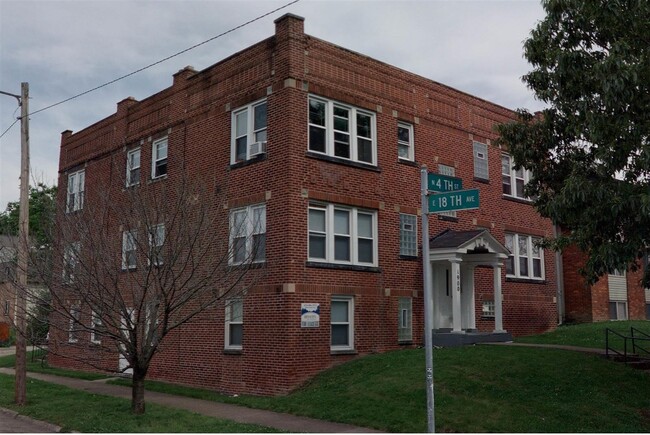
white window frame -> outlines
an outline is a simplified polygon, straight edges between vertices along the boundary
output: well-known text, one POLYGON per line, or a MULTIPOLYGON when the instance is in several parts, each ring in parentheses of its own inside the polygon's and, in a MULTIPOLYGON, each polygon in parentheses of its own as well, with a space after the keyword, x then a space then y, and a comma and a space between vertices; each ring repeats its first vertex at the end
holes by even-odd
POLYGON ((414 138, 413 134, 414 130, 412 124, 400 121, 397 123, 398 131, 398 137, 397 141, 398 147, 398 159, 410 161, 414 161, 414 138), (401 139, 399 133, 399 129, 404 129, 408 131, 408 140, 401 139), (400 156, 400 149, 404 148, 407 150, 406 156, 400 156))
POLYGON ((102 319, 100 315, 96 311, 92 310, 91 313, 91 318, 90 329, 91 327, 90 339, 91 343, 96 344, 101 344, 101 335, 97 333, 97 329, 103 328, 104 324, 102 319))
POLYGON ((225 308, 224 349, 241 350, 243 345, 243 298, 226 299, 225 308), (234 344, 231 341, 232 337, 231 326, 241 325, 242 331, 242 343, 234 344), (237 319, 233 319, 232 317, 234 309, 232 308, 238 304, 241 314, 241 318, 237 319))
POLYGON ((66 203, 66 212, 69 213, 83 209, 84 202, 85 180, 85 169, 83 169, 69 174, 68 177, 67 196, 66 203))
POLYGON ((123 231, 122 244, 122 270, 133 270, 137 268, 137 233, 134 229, 129 231, 123 231), (134 264, 128 264, 129 253, 133 251, 134 260, 134 264), (130 247, 133 249, 128 249, 130 247))
POLYGON ((125 186, 128 187, 135 186, 140 184, 141 170, 141 147, 136 148, 128 151, 126 159, 126 171, 125 186), (137 170, 137 179, 133 181, 134 175, 136 173, 137 170), (134 161, 137 155, 137 166, 134 161))
POLYGON ((168 149, 169 145, 168 138, 167 136, 155 140, 152 142, 151 171, 151 180, 165 177, 168 173, 168 149), (158 173, 158 163, 164 162, 165 166, 165 173, 158 173), (164 157, 158 156, 159 145, 161 150, 163 143, 165 151, 164 157))
POLYGON ((487 318, 494 318, 495 316, 495 305, 494 300, 484 300, 482 303, 482 317, 487 318))
POLYGON ((148 235, 149 249, 148 265, 160 266, 164 264, 164 259, 162 249, 164 245, 165 241, 165 224, 159 224, 151 227, 148 235))
POLYGON ((8 300, 3 301, 5 302, 3 308, 3 313, 5 316, 9 316, 10 310, 10 301, 8 300))
POLYGON ((398 342, 411 342, 413 338, 412 333, 412 298, 408 297, 400 297, 398 300, 398 342))
POLYGON ((72 305, 69 311, 70 318, 69 319, 68 343, 76 343, 80 340, 77 334, 80 332, 76 327, 76 325, 80 325, 81 317, 81 309, 79 305, 72 305))
POLYGON ((308 215, 311 210, 325 211, 325 233, 308 227, 308 260, 316 262, 365 266, 376 267, 378 263, 378 231, 377 212, 372 210, 363 209, 335 204, 318 204, 314 203, 309 205, 308 210, 308 215), (358 218, 360 214, 364 215, 368 215, 372 217, 372 246, 373 262, 364 262, 359 260, 359 240, 367 240, 370 238, 359 235, 358 228, 358 218), (337 235, 341 237, 349 236, 350 240, 350 260, 348 261, 335 259, 335 238, 337 235), (325 239, 325 258, 309 256, 309 242, 310 236, 314 235, 322 238, 324 233, 325 239), (335 234, 335 210, 349 212, 349 234, 335 234))
POLYGON ((532 175, 532 171, 522 168, 521 167, 518 171, 514 169, 514 160, 509 154, 502 154, 502 188, 503 196, 521 199, 529 201, 530 199, 524 193, 525 185, 529 182, 532 175), (509 184, 510 188, 510 193, 506 193, 504 186, 509 184), (518 187, 517 180, 521 180, 523 183, 519 189, 518 187))
POLYGON ((76 271, 79 261, 79 257, 81 245, 81 242, 77 241, 66 245, 64 248, 63 258, 63 262, 62 277, 63 283, 70 284, 74 282, 75 278, 76 271))
POLYGON ((628 305, 627 301, 610 300, 608 306, 609 316, 609 320, 617 321, 621 321, 628 320, 629 316, 628 309, 628 305), (615 306, 616 316, 612 318, 612 304, 615 306))
POLYGON ((410 214, 400 213, 400 256, 417 257, 418 255, 417 226, 417 216, 410 214))
POLYGON ((542 237, 508 232, 505 236, 506 241, 505 245, 511 252, 508 260, 512 259, 513 265, 513 273, 508 272, 506 266, 506 277, 543 281, 545 278, 544 251, 542 247, 535 248, 535 240, 541 240, 542 237), (538 260, 540 264, 540 270, 541 276, 537 277, 533 276, 534 272, 534 260, 538 260), (526 276, 521 270, 520 259, 526 259, 528 273, 526 276), (524 240, 526 253, 520 253, 520 240, 524 240), (534 250, 538 248, 538 256, 535 255, 534 250), (512 243, 509 242, 509 237, 511 237, 512 243))
POLYGON ((336 302, 341 303, 347 303, 347 321, 332 321, 332 311, 330 308, 330 349, 333 351, 345 351, 354 349, 354 298, 351 296, 332 296, 331 301, 332 304, 336 302), (333 335, 332 330, 332 326, 340 326, 346 324, 348 328, 347 333, 347 339, 348 343, 344 345, 338 345, 332 344, 333 335))
POLYGON ((229 264, 234 265, 253 263, 266 263, 266 204, 262 203, 234 209, 230 210, 230 236, 229 245, 230 249, 229 264), (244 258, 240 260, 236 258, 237 254, 234 244, 235 239, 245 238, 244 245, 244 258), (264 239, 264 244, 256 241, 262 235, 264 239), (236 223, 238 215, 242 220, 241 224, 236 223), (259 218, 255 219, 256 212, 259 212, 259 218), (257 249, 263 245, 263 250, 257 249))
POLYGON ((230 163, 233 164, 249 160, 258 155, 266 153, 266 148, 268 137, 268 105, 266 99, 261 99, 239 108, 232 111, 231 120, 231 156, 230 163), (265 104, 267 113, 265 126, 261 128, 255 129, 255 109, 265 104), (237 153, 237 139, 246 137, 246 153, 245 158, 238 158, 237 153), (246 123, 245 130, 242 134, 238 134, 237 128, 238 116, 243 115, 246 123))
POLYGON ((310 102, 315 101, 325 105, 325 125, 312 124, 309 118, 309 111, 308 115, 308 151, 313 153, 325 155, 333 158, 355 162, 362 164, 376 166, 377 164, 377 138, 376 113, 365 110, 349 105, 324 98, 310 95, 308 99, 308 111, 310 102), (335 122, 334 107, 347 110, 349 114, 347 135, 349 136, 350 158, 336 155, 335 148, 335 131, 334 124, 335 122), (312 127, 325 130, 325 151, 318 151, 311 148, 309 129, 312 127), (357 115, 366 116, 370 118, 371 137, 364 137, 359 135, 357 129, 357 115), (358 140, 370 140, 371 152, 371 162, 358 159, 358 140))
POLYGON ((489 172, 488 149, 488 145, 481 142, 473 141, 473 150, 474 172, 474 176, 479 179, 484 180, 489 180, 489 172), (484 165, 478 162, 485 161, 484 165))

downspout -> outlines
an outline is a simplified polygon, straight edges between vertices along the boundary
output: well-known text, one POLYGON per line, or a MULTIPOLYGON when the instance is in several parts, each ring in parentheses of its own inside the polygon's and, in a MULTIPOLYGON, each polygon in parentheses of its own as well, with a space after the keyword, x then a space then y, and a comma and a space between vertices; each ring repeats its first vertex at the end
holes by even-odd
MULTIPOLYGON (((564 321, 565 315, 564 287, 563 276, 563 269, 562 254, 560 251, 556 251, 555 254, 556 276, 556 301, 558 313, 558 325, 562 325, 564 321)), ((555 239, 561 234, 561 230, 559 225, 553 224, 553 235, 555 239)))

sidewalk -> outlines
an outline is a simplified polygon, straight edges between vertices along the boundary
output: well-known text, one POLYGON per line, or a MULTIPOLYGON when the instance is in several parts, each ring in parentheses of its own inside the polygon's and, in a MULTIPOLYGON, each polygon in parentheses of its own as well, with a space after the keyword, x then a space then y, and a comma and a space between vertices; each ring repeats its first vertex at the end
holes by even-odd
POLYGON ((594 348, 574 346, 568 345, 546 344, 531 343, 511 342, 506 342, 498 343, 483 343, 481 344, 494 345, 510 346, 521 347, 528 347, 545 348, 566 350, 578 352, 594 354, 601 355, 606 355, 606 351, 601 348, 594 348))
POLYGON ((0 433, 56 433, 60 432, 61 428, 52 424, 27 417, 10 410, 2 408, 0 408, 0 433))
MULTIPOLYGON (((149 403, 155 403, 173 408, 182 409, 211 417, 236 421, 242 423, 250 423, 292 432, 335 433, 380 433, 380 431, 341 423, 336 423, 288 414, 280 413, 209 401, 155 392, 147 391, 144 399, 149 403)), ((106 384, 106 379, 90 381, 38 373, 29 372, 27 377, 96 394, 131 399, 131 389, 127 387, 106 384)), ((0 368, 0 373, 14 375, 14 368, 0 368)))

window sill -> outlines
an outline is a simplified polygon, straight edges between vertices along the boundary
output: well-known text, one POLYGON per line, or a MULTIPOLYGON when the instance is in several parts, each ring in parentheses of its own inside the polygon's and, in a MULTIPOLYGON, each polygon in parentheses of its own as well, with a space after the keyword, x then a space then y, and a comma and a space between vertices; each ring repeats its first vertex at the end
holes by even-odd
POLYGON ((263 153, 255 156, 247 160, 241 161, 235 163, 231 163, 230 165, 230 169, 235 169, 247 166, 258 162, 267 160, 267 153, 265 152, 263 153))
POLYGON ((243 352, 242 349, 223 349, 223 354, 226 355, 242 355, 243 352))
POLYGON ((492 321, 496 320, 495 319, 495 316, 481 316, 481 320, 492 321))
POLYGON ((318 153, 311 151, 307 151, 306 154, 307 157, 325 161, 336 164, 358 168, 367 170, 375 172, 381 172, 381 168, 367 163, 363 163, 341 158, 331 156, 318 153))
POLYGON ((533 205, 533 201, 532 200, 520 198, 508 195, 503 194, 502 197, 505 200, 528 205, 533 205))
POLYGON ((419 260, 419 256, 404 255, 400 254, 399 257, 400 260, 413 261, 417 261, 419 260))
POLYGON ((310 261, 308 261, 304 264, 308 267, 328 269, 357 271, 362 272, 381 273, 381 268, 372 266, 365 266, 349 264, 342 264, 310 261))
POLYGON ((490 184, 490 180, 488 179, 483 178, 479 177, 475 177, 474 176, 473 181, 485 184, 490 184))
POLYGON ((506 276, 505 282, 521 283, 536 284, 543 285, 547 284, 546 280, 542 279, 521 278, 511 277, 506 276))
POLYGON ((247 263, 237 264, 232 264, 228 265, 229 269, 232 270, 258 269, 261 269, 266 267, 266 261, 262 261, 264 262, 247 263))
POLYGON ((153 178, 149 179, 146 184, 150 184, 160 182, 167 179, 168 178, 168 174, 166 174, 153 178))
POLYGON ((338 350, 332 349, 330 351, 330 355, 357 355, 358 353, 359 352, 354 349, 342 349, 338 350))
POLYGON ((438 220, 450 222, 456 222, 456 224, 459 220, 458 217, 455 217, 443 215, 438 214, 438 220))
POLYGON ((398 345, 402 346, 406 346, 413 345, 413 341, 411 340, 399 340, 398 343, 398 345))
POLYGON ((421 166, 416 162, 415 161, 406 159, 398 158, 398 163, 404 165, 410 166, 418 168, 421 166))

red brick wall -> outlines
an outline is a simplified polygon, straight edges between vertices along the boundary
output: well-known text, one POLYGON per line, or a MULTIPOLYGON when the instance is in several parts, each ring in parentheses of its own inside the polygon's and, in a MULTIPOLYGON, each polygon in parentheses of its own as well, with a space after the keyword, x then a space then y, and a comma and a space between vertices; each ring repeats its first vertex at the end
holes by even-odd
MULTIPOLYGON (((502 244, 506 230, 540 236, 553 234, 550 221, 541 218, 528 203, 504 199, 501 188, 501 149, 488 146, 490 182, 474 181, 472 140, 488 143, 495 139, 494 124, 514 118, 512 111, 304 34, 302 21, 292 18, 278 21, 275 35, 198 73, 187 69, 176 74, 172 86, 142 101, 122 100, 115 114, 77 133, 65 132, 62 137, 59 187, 66 190, 68 171, 85 164, 88 201, 93 201, 93 185, 112 190, 116 202, 127 200, 122 186, 127 148, 141 144, 142 178, 146 180, 151 159, 151 139, 169 132, 169 177, 157 183, 143 183, 141 189, 156 189, 163 185, 173 186, 182 168, 211 184, 225 197, 214 202, 214 212, 224 215, 234 207, 261 202, 266 204, 267 238, 264 282, 245 298, 243 351, 224 354, 224 308, 207 311, 166 338, 151 368, 150 377, 234 393, 273 394, 288 392, 321 370, 363 354, 400 348, 397 338, 398 297, 413 296, 413 345, 422 344, 422 262, 399 258, 399 213, 420 214, 420 164, 436 171, 438 162, 453 165, 465 188, 480 188, 480 210, 460 211, 455 222, 431 218, 429 233, 433 236, 446 229, 467 230, 486 226, 502 244), (308 205, 315 200, 365 207, 377 211, 379 240, 377 270, 334 270, 307 263, 308 205), (310 93, 375 112, 377 129, 377 168, 365 169, 307 155, 307 103, 310 93), (230 166, 231 111, 266 96, 268 105, 268 142, 266 159, 249 164, 230 166), (354 295, 355 354, 335 355, 330 350, 329 310, 332 295, 354 295), (406 164, 397 160, 396 134, 398 120, 414 124, 415 165, 406 164), (321 303, 320 328, 300 328, 300 303, 321 303)), ((503 270, 504 328, 518 336, 549 330, 557 325, 555 254, 544 253, 545 281, 534 283, 506 278, 503 270)), ((492 269, 476 269, 477 326, 481 330, 494 330, 494 320, 480 319, 481 300, 493 299, 492 269)), ((73 365, 54 358, 53 365, 73 365)))

